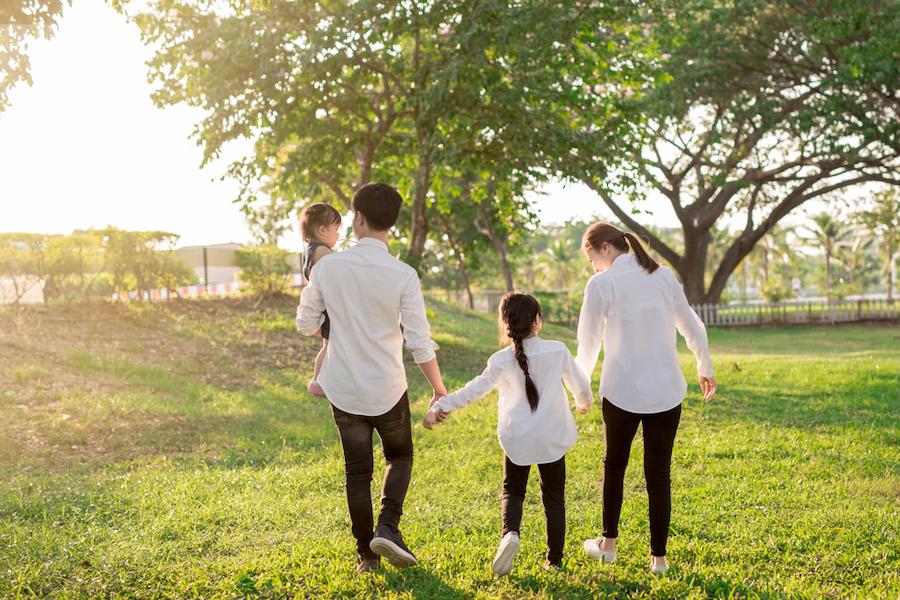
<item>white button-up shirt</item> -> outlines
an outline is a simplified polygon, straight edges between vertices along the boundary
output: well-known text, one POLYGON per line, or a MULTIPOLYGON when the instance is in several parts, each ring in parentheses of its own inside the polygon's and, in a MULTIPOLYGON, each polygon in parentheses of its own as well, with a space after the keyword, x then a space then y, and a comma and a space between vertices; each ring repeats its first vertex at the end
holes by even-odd
POLYGON ((394 407, 408 387, 402 353, 404 336, 417 364, 433 360, 435 353, 418 276, 413 268, 390 255, 386 243, 365 236, 348 250, 327 255, 317 262, 308 286, 303 290, 295 324, 302 335, 315 335, 324 321, 323 311, 327 310, 331 322, 329 341, 318 381, 330 402, 345 412, 367 416, 381 415, 394 407))
POLYGON ((508 347, 492 355, 483 373, 471 381, 463 388, 440 399, 436 406, 446 412, 458 409, 482 397, 495 388, 499 388, 498 419, 497 433, 501 447, 513 463, 521 466, 553 462, 561 458, 577 441, 577 431, 563 384, 573 393, 577 405, 583 408, 590 406, 592 398, 589 380, 576 365, 568 349, 562 342, 545 340, 537 336, 523 340, 524 353, 528 359, 529 371, 540 396, 537 409, 532 413, 526 394, 524 373, 516 360, 514 348, 508 347))
POLYGON ((632 253, 617 256, 609 270, 592 276, 586 287, 577 330, 578 344, 576 362, 587 375, 592 374, 602 345, 604 349, 600 389, 600 395, 618 407, 630 412, 647 414, 661 412, 674 408, 683 401, 687 385, 676 354, 676 330, 681 333, 697 360, 697 371, 700 376, 713 377, 713 371, 705 327, 687 301, 682 287, 670 269, 662 265, 652 274, 645 271, 632 253))

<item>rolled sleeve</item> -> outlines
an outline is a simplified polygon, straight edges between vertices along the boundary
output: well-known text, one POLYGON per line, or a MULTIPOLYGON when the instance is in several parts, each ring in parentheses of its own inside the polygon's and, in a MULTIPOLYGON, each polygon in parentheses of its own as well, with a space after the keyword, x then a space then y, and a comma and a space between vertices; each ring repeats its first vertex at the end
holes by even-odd
POLYGON ((403 327, 404 338, 408 349, 412 352, 415 363, 420 364, 427 363, 436 357, 435 349, 436 345, 431 337, 430 327, 427 319, 424 299, 417 274, 412 273, 405 287, 400 304, 400 320, 403 327))

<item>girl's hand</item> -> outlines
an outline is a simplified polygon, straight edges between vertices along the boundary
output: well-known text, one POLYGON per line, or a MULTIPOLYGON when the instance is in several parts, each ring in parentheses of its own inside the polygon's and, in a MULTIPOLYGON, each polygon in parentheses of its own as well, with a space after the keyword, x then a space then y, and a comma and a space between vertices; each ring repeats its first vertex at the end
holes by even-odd
POLYGON ((717 390, 717 385, 714 377, 704 377, 700 376, 699 379, 700 388, 705 400, 711 400, 715 394, 717 390))
POLYGON ((592 405, 590 405, 586 407, 581 407, 576 405, 576 411, 580 414, 585 414, 590 410, 591 406, 592 405))

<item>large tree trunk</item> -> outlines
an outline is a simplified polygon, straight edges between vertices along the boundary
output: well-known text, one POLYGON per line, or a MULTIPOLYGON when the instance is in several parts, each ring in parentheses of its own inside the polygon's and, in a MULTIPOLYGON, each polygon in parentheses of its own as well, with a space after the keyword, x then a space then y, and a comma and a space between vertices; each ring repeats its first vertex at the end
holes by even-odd
POLYGON ((706 294, 705 279, 707 253, 710 240, 710 234, 708 230, 685 230, 685 252, 678 269, 688 301, 692 304, 705 303, 718 303, 721 296, 721 290, 711 290, 706 294))
POLYGON ((893 295, 894 279, 894 263, 893 259, 894 253, 894 249, 893 244, 888 244, 888 262, 886 266, 887 276, 887 299, 888 303, 893 303, 894 299, 893 295))
POLYGON ((483 202, 478 205, 478 217, 475 224, 477 229, 480 233, 488 238, 497 254, 506 285, 506 291, 510 292, 514 290, 513 282, 507 254, 507 241, 506 236, 498 233, 494 225, 492 216, 488 211, 486 202, 483 202))
POLYGON ((463 280, 468 301, 468 307, 472 310, 474 310, 474 297, 471 289, 470 280, 462 256, 460 255, 458 262, 460 273, 463 280))
POLYGON ((427 196, 430 184, 431 166, 430 158, 428 154, 428 140, 426 135, 420 133, 418 137, 419 147, 419 162, 416 174, 411 224, 411 232, 407 258, 411 265, 417 266, 423 253, 428 233, 427 208, 427 196))

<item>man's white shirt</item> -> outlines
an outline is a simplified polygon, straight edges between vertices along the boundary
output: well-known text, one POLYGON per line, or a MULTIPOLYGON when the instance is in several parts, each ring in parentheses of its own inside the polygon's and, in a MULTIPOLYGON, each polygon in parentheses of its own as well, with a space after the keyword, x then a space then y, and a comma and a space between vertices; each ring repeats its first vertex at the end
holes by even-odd
POLYGON ((364 236, 353 248, 325 256, 316 263, 308 286, 303 290, 296 320, 297 329, 304 335, 313 335, 322 325, 326 309, 331 323, 328 347, 318 379, 330 402, 346 413, 368 416, 382 415, 390 410, 408 389, 402 353, 404 337, 417 365, 435 358, 435 345, 432 340, 418 275, 413 268, 390 255, 386 243, 364 236))

